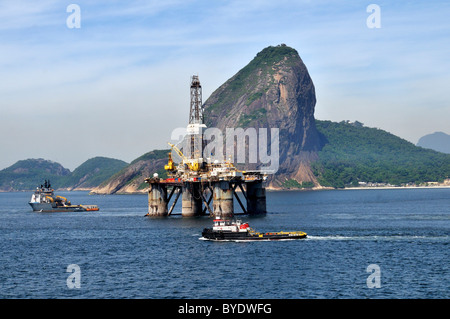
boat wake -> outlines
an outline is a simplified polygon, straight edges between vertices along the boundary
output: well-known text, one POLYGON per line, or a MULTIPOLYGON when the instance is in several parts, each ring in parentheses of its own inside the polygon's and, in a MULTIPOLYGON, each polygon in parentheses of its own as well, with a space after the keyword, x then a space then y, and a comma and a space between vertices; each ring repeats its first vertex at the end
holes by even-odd
POLYGON ((450 240, 450 236, 423 236, 401 235, 373 236, 344 236, 338 235, 322 236, 318 236, 308 235, 305 239, 308 241, 314 240, 344 241, 390 241, 413 240, 437 240, 439 241, 450 240))
MULTIPOLYGON (((377 236, 344 236, 338 235, 320 236, 308 235, 303 241, 412 241, 419 240, 442 241, 450 241, 450 236, 423 236, 401 235, 377 236)), ((284 239, 280 239, 274 240, 268 239, 253 241, 252 242, 280 241, 292 241, 297 239, 291 239, 288 238, 284 239)), ((236 239, 234 240, 221 240, 219 241, 236 242, 249 242, 249 240, 242 240, 236 239)), ((203 241, 218 241, 202 237, 197 238, 203 241)))

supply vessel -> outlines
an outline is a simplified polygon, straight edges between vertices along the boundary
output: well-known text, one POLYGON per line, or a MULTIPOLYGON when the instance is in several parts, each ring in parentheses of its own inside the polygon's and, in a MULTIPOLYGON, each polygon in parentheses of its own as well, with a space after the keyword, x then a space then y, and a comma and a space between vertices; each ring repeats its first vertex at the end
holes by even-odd
POLYGON ((234 221, 230 219, 215 219, 212 228, 205 228, 202 232, 202 238, 204 239, 218 241, 247 241, 270 240, 287 240, 302 239, 307 237, 307 233, 300 231, 282 232, 273 232, 263 233, 257 232, 250 227, 248 223, 244 223, 240 220, 234 221))
POLYGON ((36 191, 32 195, 29 204, 32 207, 33 211, 42 212, 74 212, 95 211, 99 211, 98 206, 94 205, 72 205, 70 201, 67 200, 67 198, 60 196, 54 194, 54 191, 51 186, 50 181, 45 180, 45 183, 36 188, 36 191))

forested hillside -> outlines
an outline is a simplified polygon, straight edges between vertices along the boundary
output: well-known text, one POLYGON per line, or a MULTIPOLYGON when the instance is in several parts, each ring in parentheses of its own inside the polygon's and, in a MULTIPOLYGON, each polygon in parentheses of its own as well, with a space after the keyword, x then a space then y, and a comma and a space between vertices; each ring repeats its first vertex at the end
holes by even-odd
POLYGON ((72 172, 58 163, 43 159, 30 159, 18 161, 13 165, 0 171, 0 191, 29 191, 44 183, 45 180, 50 180, 52 187, 56 189, 64 188, 72 190, 93 188, 109 178, 118 171, 127 165, 125 161, 103 157, 96 157, 86 161, 72 172))
POLYGON ((411 143, 385 131, 379 129, 364 127, 362 123, 336 122, 316 120, 316 127, 326 140, 326 144, 319 153, 319 160, 312 165, 313 171, 321 185, 334 187, 357 186, 364 182, 381 183, 388 183, 393 185, 412 184, 419 184, 432 181, 441 182, 450 176, 450 155, 418 147, 411 143))
POLYGON ((62 180, 60 187, 65 187, 71 189, 90 189, 97 186, 109 178, 123 168, 129 164, 121 160, 114 159, 103 157, 96 157, 88 160, 74 170, 72 173, 62 180))

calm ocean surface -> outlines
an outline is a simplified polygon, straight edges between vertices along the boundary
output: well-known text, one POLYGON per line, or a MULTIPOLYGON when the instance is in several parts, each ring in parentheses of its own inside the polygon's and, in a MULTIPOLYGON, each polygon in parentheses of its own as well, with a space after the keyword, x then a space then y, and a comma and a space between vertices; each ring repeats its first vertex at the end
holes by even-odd
POLYGON ((310 236, 306 240, 270 242, 212 242, 200 240, 202 228, 211 226, 212 220, 206 217, 188 219, 175 216, 163 219, 151 219, 144 216, 147 210, 147 195, 128 195, 90 196, 85 192, 58 192, 74 203, 93 204, 100 206, 100 212, 74 213, 33 213, 27 204, 32 193, 0 193, 0 298, 235 298, 239 299, 366 298, 450 298, 450 188, 442 189, 395 189, 295 192, 267 192, 268 215, 262 217, 241 217, 258 231, 303 230, 310 236), (80 267, 80 288, 68 289, 67 280, 72 273, 67 271, 67 267, 74 263, 80 267), (368 265, 379 266, 379 273, 367 272, 368 265), (379 280, 380 288, 368 288, 368 276, 372 284, 379 280))

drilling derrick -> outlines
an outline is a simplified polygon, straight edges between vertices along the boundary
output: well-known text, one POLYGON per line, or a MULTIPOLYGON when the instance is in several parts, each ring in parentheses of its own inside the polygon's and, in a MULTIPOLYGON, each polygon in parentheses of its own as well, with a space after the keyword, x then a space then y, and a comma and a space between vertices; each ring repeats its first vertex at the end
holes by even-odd
POLYGON ((199 123, 204 124, 203 114, 202 97, 202 90, 200 82, 198 76, 193 75, 191 80, 190 93, 190 109, 189 124, 199 123))
POLYGON ((190 108, 189 123, 187 127, 187 131, 188 145, 187 149, 189 153, 187 157, 195 162, 200 166, 203 162, 203 134, 206 127, 204 123, 202 100, 202 90, 200 82, 198 76, 193 75, 191 80, 190 93, 190 108))

